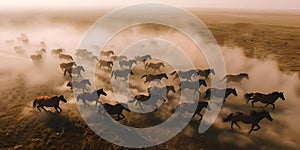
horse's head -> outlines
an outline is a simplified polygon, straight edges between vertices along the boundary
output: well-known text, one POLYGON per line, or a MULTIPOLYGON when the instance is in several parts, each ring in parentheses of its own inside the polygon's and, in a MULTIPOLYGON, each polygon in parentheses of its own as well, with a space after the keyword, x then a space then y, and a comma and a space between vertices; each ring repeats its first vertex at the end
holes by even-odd
POLYGON ((273 121, 273 119, 270 114, 269 111, 263 110, 263 112, 265 116, 268 120, 273 121))
POLYGON ((235 96, 237 96, 237 92, 235 88, 231 88, 230 90, 229 88, 230 93, 231 93, 235 96))
POLYGON ((246 79, 249 79, 249 75, 246 73, 241 73, 240 75, 244 76, 246 79))
POLYGON ((72 86, 72 82, 70 80, 67 84, 67 86, 71 87, 72 86))
POLYGON ((89 80, 87 79, 83 81, 90 86, 91 86, 91 84, 89 80))
POLYGON ((58 97, 60 101, 61 101, 65 103, 68 101, 64 98, 64 96, 63 95, 59 95, 58 97))
POLYGON ((280 98, 284 101, 285 99, 283 92, 278 92, 280 98))
POLYGON ((70 63, 72 63, 72 65, 77 66, 77 65, 74 61, 70 63))
POLYGON ((164 67, 165 67, 164 63, 162 62, 159 63, 164 67))
POLYGON ((168 79, 168 75, 167 77, 166 73, 161 74, 164 76, 162 77, 166 77, 164 78, 168 79))
POLYGON ((213 74, 215 74, 215 70, 214 69, 210 69, 210 72, 213 74))
POLYGON ((103 96, 107 96, 107 94, 103 89, 103 88, 97 90, 97 95, 100 96, 100 94, 105 95, 103 96))
POLYGON ((85 72, 85 70, 83 66, 78 66, 79 69, 85 72))
POLYGON ((205 80, 199 79, 199 86, 204 85, 206 88, 207 86, 207 84, 205 80))

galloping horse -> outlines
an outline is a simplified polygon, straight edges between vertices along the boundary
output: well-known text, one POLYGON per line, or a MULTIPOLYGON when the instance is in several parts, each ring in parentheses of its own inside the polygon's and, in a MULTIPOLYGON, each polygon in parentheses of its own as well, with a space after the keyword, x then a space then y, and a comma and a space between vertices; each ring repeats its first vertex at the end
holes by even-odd
POLYGON ((83 71, 85 72, 85 68, 84 70, 83 66, 76 66, 74 67, 70 67, 66 69, 65 68, 64 74, 65 76, 67 71, 68 72, 71 78, 72 76, 72 74, 77 74, 77 77, 80 77, 82 75, 80 74, 82 70, 83 71))
POLYGON ((111 79, 114 75, 116 80, 117 78, 118 77, 122 77, 125 79, 123 80, 128 80, 128 78, 129 74, 134 75, 134 74, 131 69, 126 69, 122 70, 116 70, 112 71, 111 75, 111 79))
POLYGON ((99 65, 100 69, 103 65, 103 67, 107 67, 107 69, 112 69, 113 63, 112 61, 99 60, 99 65))
POLYGON ((125 110, 129 112, 130 112, 132 111, 128 109, 121 104, 120 103, 115 105, 110 105, 112 104, 104 103, 106 104, 102 104, 107 113, 111 115, 115 115, 115 114, 117 115, 117 119, 116 120, 124 119, 125 117, 122 113, 123 110, 125 110))
POLYGON ((164 73, 155 75, 149 74, 143 75, 140 79, 144 78, 145 76, 146 78, 146 82, 145 80, 144 84, 148 82, 150 82, 154 80, 159 80, 159 82, 160 84, 160 80, 163 78, 164 78, 168 79, 168 75, 167 77, 166 73, 164 73))
POLYGON ((122 56, 115 56, 117 57, 113 60, 120 61, 127 60, 127 57, 125 56, 120 55, 122 56))
POLYGON ((99 101, 99 97, 102 93, 102 95, 107 96, 107 93, 102 89, 98 89, 98 90, 91 92, 93 93, 88 92, 84 92, 78 95, 76 99, 77 101, 81 99, 84 105, 89 106, 86 102, 87 101, 96 101, 96 105, 97 107, 97 103, 101 101, 99 101))
POLYGON ((202 76, 206 78, 204 79, 208 79, 209 74, 212 73, 214 75, 215 74, 215 70, 213 69, 209 69, 203 70, 197 69, 196 72, 197 70, 197 75, 200 76, 202 76))
POLYGON ((223 80, 227 79, 227 83, 230 82, 235 82, 240 83, 242 79, 247 78, 245 79, 249 79, 249 75, 246 73, 241 73, 237 75, 226 75, 223 79, 223 80))
MULTIPOLYGON (((179 105, 173 110, 172 111, 176 110, 177 109, 180 107, 186 112, 190 113, 194 113, 193 114, 192 118, 193 117, 196 115, 199 115, 200 117, 199 121, 201 121, 203 117, 203 114, 202 116, 201 112, 203 108, 207 108, 208 110, 212 110, 211 109, 208 104, 208 102, 199 101, 197 104, 196 110, 194 111, 190 109, 186 109, 192 105, 193 104, 187 103, 182 103, 179 105)), ((173 113, 175 112, 171 112, 173 113)))
POLYGON ((173 91, 171 92, 176 93, 174 86, 170 86, 160 87, 155 86, 153 87, 149 87, 148 89, 149 93, 153 93, 155 95, 160 95, 165 99, 167 99, 167 97, 170 91, 173 91))
POLYGON ((161 67, 165 67, 164 63, 163 62, 159 62, 157 63, 146 63, 145 68, 147 69, 151 68, 154 69, 154 73, 156 70, 161 71, 160 68, 161 67))
POLYGON ((103 56, 109 57, 110 55, 114 55, 114 52, 110 50, 111 51, 102 51, 101 50, 100 55, 103 56))
POLYGON ((139 61, 143 62, 144 65, 147 59, 152 59, 151 55, 147 54, 149 55, 140 56, 136 56, 135 59, 137 61, 139 61))
POLYGON ((206 90, 206 94, 204 98, 207 98, 208 99, 213 92, 215 94, 211 96, 214 96, 220 98, 222 98, 223 94, 224 93, 225 93, 224 97, 223 102, 226 102, 226 98, 231 94, 234 94, 232 95, 237 96, 237 93, 235 89, 233 88, 219 89, 213 88, 208 89, 206 90))
POLYGON ((259 123, 263 118, 267 118, 268 120, 272 121, 273 119, 269 113, 269 112, 268 112, 264 110, 260 112, 253 111, 249 114, 245 114, 244 112, 240 112, 230 113, 229 116, 223 119, 223 122, 226 122, 231 121, 231 129, 233 129, 233 126, 234 124, 239 127, 240 130, 241 128, 238 123, 240 121, 246 124, 252 124, 252 126, 248 133, 249 135, 252 131, 256 131, 260 129, 261 128, 259 124, 259 123), (254 129, 255 125, 257 128, 254 129))
POLYGON ((36 51, 35 53, 38 54, 42 55, 43 57, 46 53, 46 51, 43 47, 42 49, 36 51))
MULTIPOLYGON (((149 100, 149 102, 151 98, 152 100, 153 98, 154 102, 157 102, 159 100, 163 100, 165 103, 166 101, 163 95, 161 94, 163 93, 151 93, 153 92, 148 89, 148 93, 150 94, 146 95, 140 94, 141 95, 136 95, 133 100, 127 101, 130 102, 134 102, 136 99, 136 103, 135 105, 139 104, 140 107, 142 107, 141 104, 143 102, 145 102, 149 100)), ((157 107, 156 103, 152 104, 153 107, 157 108, 157 107)), ((158 109, 154 110, 157 111, 157 110, 158 109)))
POLYGON ((127 67, 131 68, 133 64, 137 64, 136 60, 127 60, 129 61, 125 60, 121 60, 123 61, 119 61, 119 65, 123 68, 123 66, 129 66, 127 67))
POLYGON ((59 102, 62 101, 65 103, 68 101, 63 97, 65 96, 61 95, 58 95, 56 96, 51 96, 53 97, 46 96, 42 96, 35 98, 35 100, 33 102, 33 107, 36 107, 37 105, 38 110, 41 111, 40 108, 40 106, 43 110, 47 111, 44 107, 44 106, 49 107, 54 107, 57 113, 63 112, 62 111, 62 110, 59 106, 59 102))
POLYGON ((202 85, 206 87, 207 87, 206 81, 201 79, 200 79, 197 81, 192 82, 188 81, 183 81, 180 83, 180 87, 179 91, 183 90, 187 88, 195 91, 194 92, 194 93, 198 92, 200 95, 199 87, 202 85))
POLYGON ((264 108, 268 106, 270 103, 273 107, 273 111, 275 108, 275 104, 274 104, 278 98, 281 98, 284 102, 285 98, 283 92, 273 92, 269 94, 255 93, 248 93, 244 95, 246 96, 244 96, 247 101, 247 104, 251 99, 252 101, 252 107, 254 107, 254 103, 258 102, 259 100, 262 103, 267 104, 264 107, 264 108))
POLYGON ((68 63, 62 63, 61 62, 60 67, 62 70, 65 69, 75 66, 77 66, 75 62, 70 62, 68 63))
POLYGON ((176 80, 174 79, 181 77, 179 78, 190 80, 188 81, 192 81, 192 77, 195 76, 196 76, 197 72, 194 70, 191 70, 187 71, 177 71, 179 72, 175 71, 170 74, 172 75, 176 74, 173 80, 176 80))
POLYGON ((64 49, 60 48, 58 49, 53 49, 51 52, 52 55, 60 55, 58 54, 63 53, 64 49))
POLYGON ((73 61, 73 57, 71 55, 63 54, 60 53, 59 55, 59 59, 64 59, 69 61, 73 61))
POLYGON ((70 81, 68 82, 67 85, 68 86, 72 89, 71 90, 74 88, 78 89, 82 89, 84 93, 84 91, 88 91, 87 90, 86 86, 88 85, 91 86, 91 84, 89 80, 87 79, 85 79, 78 82, 79 81, 72 81, 74 82, 70 81))

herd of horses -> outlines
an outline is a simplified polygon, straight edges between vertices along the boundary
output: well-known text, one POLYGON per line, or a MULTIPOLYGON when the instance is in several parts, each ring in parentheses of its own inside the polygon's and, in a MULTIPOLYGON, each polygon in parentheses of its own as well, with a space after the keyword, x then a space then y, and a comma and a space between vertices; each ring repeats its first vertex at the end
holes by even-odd
MULTIPOLYGON (((224 103, 231 94, 238 97, 238 91, 234 88, 228 88, 222 89, 212 88, 208 88, 207 80, 218 72, 213 69, 206 69, 177 70, 170 73, 164 71, 165 66, 164 62, 159 62, 149 61, 152 60, 151 55, 137 56, 133 59, 129 59, 125 56, 116 56, 113 51, 101 51, 100 57, 107 59, 100 59, 87 50, 85 49, 78 49, 74 55, 78 58, 85 59, 91 61, 96 61, 100 69, 103 69, 111 73, 111 78, 127 80, 130 75, 134 76, 137 74, 132 71, 132 65, 142 62, 144 66, 145 72, 153 71, 153 74, 146 73, 136 79, 142 80, 144 84, 147 84, 154 81, 159 86, 154 86, 147 89, 148 93, 147 95, 142 94, 134 96, 134 100, 128 100, 128 103, 134 102, 141 107, 141 102, 146 102, 150 99, 163 100, 161 101, 167 102, 167 96, 170 91, 176 94, 175 85, 160 86, 164 84, 162 84, 161 80, 173 80, 180 79, 179 91, 186 90, 191 90, 200 95, 200 86, 203 86, 207 88, 204 94, 204 99, 209 99, 212 97, 223 98, 224 103), (112 67, 118 63, 122 70, 113 70, 112 67)), ((89 93, 87 86, 91 85, 90 81, 86 79, 83 79, 81 73, 85 71, 84 66, 79 66, 73 61, 73 57, 71 55, 65 54, 63 49, 56 49, 51 51, 51 55, 57 55, 59 59, 70 61, 61 63, 59 67, 61 68, 65 75, 69 74, 69 76, 77 80, 70 81, 66 84, 72 89, 75 88, 83 91, 76 98, 77 101, 81 100, 84 105, 89 107, 89 101, 96 102, 96 108, 99 102, 102 104, 108 114, 113 115, 117 115, 117 121, 126 117, 122 112, 124 110, 131 112, 126 105, 121 103, 114 105, 103 103, 99 100, 100 95, 107 96, 107 92, 102 88, 89 93)), ((273 119, 268 111, 263 109, 260 111, 252 111, 249 114, 241 111, 231 113, 222 120, 225 122, 231 121, 231 129, 235 125, 240 128, 241 128, 238 122, 242 122, 246 124, 251 124, 252 126, 248 133, 261 129, 259 123, 264 117, 272 121, 273 119)), ((247 93, 244 95, 247 105, 250 100, 254 108, 254 103, 261 102, 267 107, 268 105, 272 105, 274 111, 276 99, 286 100, 282 92, 273 92, 269 94, 255 92, 257 93, 247 93)), ((42 96, 38 97, 33 101, 33 106, 38 108, 39 112, 42 109, 47 110, 43 107, 54 107, 59 114, 62 110, 59 106, 59 101, 67 102, 63 95, 53 96, 54 97, 42 96)), ((225 76, 221 82, 234 82, 240 84, 243 79, 249 79, 249 76, 246 72, 234 75, 230 74, 225 76)), ((189 112, 193 113, 193 117, 198 114, 200 117, 199 121, 202 120, 202 116, 201 112, 204 107, 210 111, 209 102, 201 100, 199 101, 195 112, 189 112)), ((31 56, 33 63, 38 64, 43 60, 43 53, 47 52, 44 49, 31 56)), ((182 103, 177 106, 179 107, 184 107, 189 104, 182 103)))

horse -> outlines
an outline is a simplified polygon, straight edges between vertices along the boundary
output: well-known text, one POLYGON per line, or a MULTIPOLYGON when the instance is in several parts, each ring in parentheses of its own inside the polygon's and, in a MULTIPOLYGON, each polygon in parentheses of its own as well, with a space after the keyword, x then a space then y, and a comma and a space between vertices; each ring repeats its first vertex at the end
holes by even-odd
POLYGON ((114 58, 112 57, 113 60, 120 61, 127 60, 127 57, 125 56, 120 55, 122 56, 116 56, 116 58, 114 58))
POLYGON ((51 52, 52 55, 58 55, 64 52, 64 49, 60 48, 58 49, 53 49, 51 52))
POLYGON ((214 93, 214 95, 211 95, 219 98, 222 98, 223 94, 224 93, 225 93, 224 97, 223 102, 226 102, 226 98, 231 94, 234 94, 232 95, 237 96, 237 94, 236 89, 232 88, 220 89, 212 88, 210 88, 206 90, 206 94, 204 98, 208 98, 207 99, 211 96, 210 95, 214 93))
POLYGON ((148 93, 153 93, 155 95, 160 95, 165 99, 167 99, 167 97, 170 91, 173 91, 171 92, 176 93, 176 91, 174 87, 175 86, 171 86, 159 87, 155 86, 153 87, 149 87, 147 90, 150 92, 148 93))
POLYGON ((109 57, 110 55, 114 55, 114 52, 110 50, 108 51, 102 51, 101 50, 100 55, 103 56, 109 57))
POLYGON ((43 57, 46 53, 46 51, 43 47, 42 49, 36 51, 35 53, 38 54, 42 55, 43 57))
POLYGON ((242 79, 247 78, 245 79, 249 79, 249 75, 246 73, 241 73, 237 75, 226 75, 223 79, 223 80, 227 79, 227 83, 231 82, 235 82, 240 83, 242 79))
POLYGON ((223 122, 226 122, 231 121, 231 129, 233 129, 233 126, 234 124, 239 127, 240 131, 241 129, 241 128, 238 123, 240 121, 246 124, 252 124, 252 126, 248 133, 249 135, 252 131, 256 131, 260 129, 261 128, 259 124, 259 123, 262 119, 266 118, 271 121, 273 120, 273 119, 269 113, 269 112, 264 110, 259 112, 253 111, 249 114, 245 114, 244 112, 238 112, 230 113, 229 116, 223 119, 223 122), (254 130, 254 127, 258 127, 256 128, 254 130))
POLYGON ((38 55, 31 55, 32 62, 36 65, 38 65, 42 63, 42 55, 40 54, 36 54, 38 55))
POLYGON ((209 69, 203 70, 197 69, 196 72, 197 70, 197 75, 200 76, 206 77, 204 78, 206 79, 210 79, 208 78, 209 74, 213 74, 214 75, 215 74, 215 70, 213 69, 209 69))
POLYGON ((125 79, 123 80, 128 80, 128 76, 129 74, 134 75, 133 71, 130 69, 126 69, 122 70, 116 70, 112 71, 111 75, 111 79, 114 75, 116 80, 117 78, 118 77, 122 77, 125 79))
POLYGON ((85 90, 88 91, 86 87, 87 85, 91 86, 91 84, 89 80, 87 79, 83 79, 85 80, 77 81, 72 81, 74 82, 69 81, 67 84, 67 87, 68 85, 71 89, 72 90, 74 89, 72 88, 82 89, 84 93, 85 90))
MULTIPOLYGON (((142 107, 141 104, 143 102, 145 102, 149 100, 149 102, 151 98, 154 99, 155 102, 157 102, 159 100, 163 100, 163 102, 167 102, 166 101, 163 95, 161 94, 163 93, 156 93, 149 90, 151 89, 148 89, 148 95, 142 95, 144 94, 136 95, 133 100, 127 101, 130 102, 134 102, 136 99, 136 101, 135 105, 139 104, 140 107, 142 107)), ((156 103, 151 105, 154 107, 157 108, 157 107, 156 103)), ((158 109, 154 110, 157 111, 157 110, 158 109)))
POLYGON ((144 81, 144 84, 151 81, 155 80, 159 80, 159 83, 161 79, 164 78, 168 79, 168 75, 167 77, 166 73, 161 73, 163 74, 159 74, 155 75, 149 74, 144 75, 139 79, 146 78, 146 81, 144 81))
POLYGON ((156 70, 161 71, 160 68, 161 67, 165 67, 164 63, 163 62, 159 62, 157 63, 146 63, 145 68, 148 70, 150 68, 154 69, 154 73, 156 70))
POLYGON ((188 81, 182 81, 180 84, 180 89, 179 89, 180 91, 187 88, 195 91, 193 92, 195 93, 197 92, 200 93, 199 88, 202 84, 203 86, 207 87, 207 84, 205 80, 200 79, 197 81, 192 82, 188 81))
POLYGON ((70 62, 68 63, 62 63, 61 62, 60 67, 62 70, 65 69, 75 66, 77 66, 75 62, 70 62))
POLYGON ((85 57, 88 51, 87 49, 77 49, 75 54, 74 55, 78 57, 78 56, 85 57))
POLYGON ((104 103, 106 104, 102 104, 107 113, 111 115, 115 115, 115 114, 117 115, 117 119, 115 120, 120 120, 125 118, 125 117, 122 113, 123 110, 125 110, 129 112, 131 112, 131 110, 125 107, 121 104, 119 103, 115 105, 110 105, 112 104, 104 103))
POLYGON ((140 56, 136 56, 135 59, 135 60, 139 62, 139 61, 143 62, 144 65, 147 59, 152 59, 151 55, 147 54, 149 55, 140 56))
POLYGON ((73 61, 73 57, 69 55, 65 54, 61 54, 60 52, 59 57, 59 59, 64 59, 69 61, 73 61))
POLYGON ((59 106, 59 102, 61 101, 65 103, 68 101, 64 98, 64 96, 62 95, 58 95, 50 97, 48 96, 40 96, 36 98, 35 99, 33 102, 33 107, 37 107, 40 112, 41 112, 40 107, 44 110, 47 111, 44 107, 44 106, 49 107, 54 107, 57 113, 61 113, 62 111, 62 110, 59 106))
POLYGON ((177 106, 176 109, 172 110, 173 112, 171 113, 174 113, 174 110, 178 109, 179 107, 183 107, 182 108, 185 112, 192 113, 193 113, 193 117, 192 115, 193 119, 195 115, 199 115, 200 117, 199 121, 201 121, 203 117, 203 114, 202 116, 201 112, 203 108, 208 108, 206 109, 211 110, 211 108, 209 106, 208 102, 199 101, 197 104, 197 106, 195 110, 196 111, 193 111, 189 109, 184 109, 186 108, 190 107, 188 106, 192 104, 188 103, 183 103, 177 106))
POLYGON ((180 77, 180 78, 189 80, 190 82, 192 80, 192 76, 196 76, 197 72, 194 70, 191 70, 187 71, 177 71, 179 72, 175 71, 170 74, 172 75, 176 74, 173 80, 175 80, 175 79, 180 77))
POLYGON ((127 67, 131 68, 133 64, 137 64, 136 60, 127 60, 129 61, 125 60, 121 60, 123 61, 119 61, 119 65, 123 68, 123 66, 129 66, 127 67))
POLYGON ((99 60, 99 65, 100 69, 103 65, 103 67, 107 67, 107 69, 112 69, 113 63, 112 61, 99 60))
POLYGON ((254 107, 254 103, 258 102, 259 100, 262 103, 267 104, 262 108, 264 108, 271 104, 273 107, 273 111, 275 108, 275 104, 273 104, 277 101, 276 100, 280 98, 284 101, 285 99, 283 92, 273 92, 269 94, 257 93, 248 93, 244 95, 244 96, 247 101, 248 104, 251 99, 252 103, 251 101, 252 105, 252 107, 254 107))
POLYGON ((107 94, 103 89, 102 87, 101 89, 99 89, 90 93, 91 92, 84 92, 78 95, 76 99, 78 102, 81 99, 84 105, 89 106, 86 102, 87 101, 96 101, 96 106, 97 108, 97 104, 99 101, 100 103, 99 98, 101 94, 105 96, 107 96, 107 94))
POLYGON ((80 74, 82 70, 83 71, 85 72, 85 68, 84 70, 83 66, 76 66, 74 67, 70 67, 66 69, 65 68, 64 74, 65 76, 67 71, 68 72, 71 78, 72 76, 72 74, 77 74, 77 77, 80 77, 82 75, 80 74))

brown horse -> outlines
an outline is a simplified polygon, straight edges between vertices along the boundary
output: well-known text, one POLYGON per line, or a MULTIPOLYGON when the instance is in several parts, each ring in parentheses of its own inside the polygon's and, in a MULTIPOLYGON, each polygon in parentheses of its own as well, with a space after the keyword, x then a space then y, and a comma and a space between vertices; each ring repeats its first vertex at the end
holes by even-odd
POLYGON ((99 60, 99 65, 100 69, 103 65, 103 67, 107 67, 107 69, 111 70, 113 65, 113 62, 111 61, 99 60))
POLYGON ((149 74, 144 75, 139 79, 146 78, 146 81, 144 81, 144 84, 148 82, 154 81, 155 80, 159 80, 159 84, 160 82, 161 84, 160 80, 163 78, 164 78, 168 79, 168 75, 167 77, 166 73, 161 73, 163 74, 159 74, 155 75, 149 74))
POLYGON ((32 62, 36 65, 40 65, 42 62, 42 55, 40 54, 36 54, 38 55, 31 55, 32 62))
POLYGON ((110 55, 114 55, 114 52, 110 50, 108 51, 102 51, 101 50, 100 55, 103 56, 109 57, 110 55))
POLYGON ((252 107, 254 107, 254 103, 258 102, 259 100, 262 103, 267 104, 264 107, 264 108, 271 104, 273 107, 273 111, 275 108, 275 104, 274 104, 278 98, 281 98, 284 102, 285 98, 283 92, 273 92, 269 94, 257 93, 248 93, 244 95, 244 96, 247 101, 248 104, 249 101, 253 101, 250 103, 252 103, 252 107))
POLYGON ((148 71, 151 67, 154 71, 155 73, 156 70, 161 71, 160 68, 161 67, 165 67, 164 63, 163 62, 159 62, 157 63, 146 63, 145 67, 148 71))
POLYGON ((234 124, 239 127, 240 130, 241 128, 238 123, 240 121, 246 124, 252 124, 252 126, 248 133, 249 135, 252 131, 256 131, 260 129, 261 128, 259 124, 259 123, 263 118, 267 118, 268 120, 272 121, 273 119, 269 113, 269 112, 268 112, 264 110, 260 112, 253 111, 249 114, 245 114, 244 112, 237 112, 229 114, 229 116, 223 119, 223 122, 226 122, 231 121, 231 129, 233 129, 233 126, 234 124), (254 130, 254 127, 258 127, 256 128, 254 130))
POLYGON ((51 96, 53 97, 46 96, 42 96, 35 98, 34 102, 33 103, 33 107, 36 107, 37 105, 38 110, 41 111, 40 108, 40 107, 46 111, 48 111, 43 107, 47 106, 45 107, 54 107, 57 113, 63 112, 62 111, 62 110, 59 106, 59 102, 61 101, 65 103, 68 101, 63 97, 65 96, 61 95, 58 95, 56 96, 51 96))
POLYGON ((83 66, 74 66, 76 67, 72 67, 65 69, 64 74, 65 76, 67 71, 68 72, 70 76, 71 78, 72 76, 72 74, 77 74, 77 77, 81 77, 81 71, 84 71, 85 73, 85 68, 84 70, 83 66))
POLYGON ((60 49, 53 49, 51 52, 52 55, 58 55, 64 52, 64 49, 62 48, 58 48, 60 49))
POLYGON ((227 83, 231 82, 235 82, 240 83, 244 78, 249 79, 249 75, 246 73, 241 73, 237 75, 226 75, 223 79, 223 80, 227 79, 227 83))
POLYGON ((206 78, 204 79, 208 79, 209 74, 213 74, 214 75, 215 74, 215 70, 213 69, 209 69, 203 70, 197 69, 196 72, 197 70, 197 75, 200 76, 202 76, 206 78))
POLYGON ((59 59, 65 59, 63 60, 73 61, 73 57, 71 55, 63 54, 60 53, 59 55, 59 59))
POLYGON ((62 70, 65 69, 75 66, 77 66, 75 62, 70 62, 68 63, 62 63, 61 62, 60 67, 62 70))

